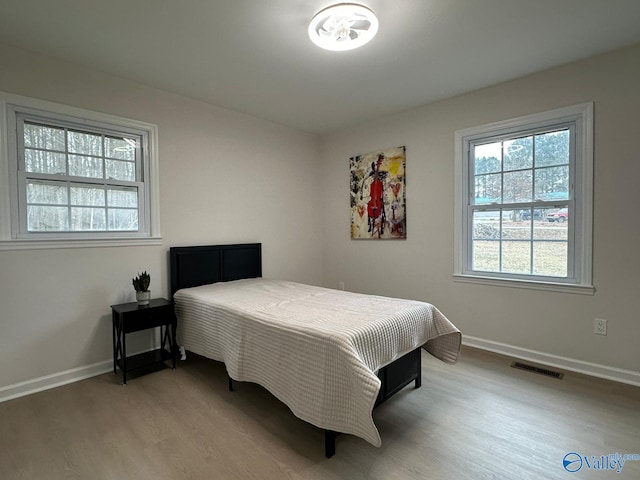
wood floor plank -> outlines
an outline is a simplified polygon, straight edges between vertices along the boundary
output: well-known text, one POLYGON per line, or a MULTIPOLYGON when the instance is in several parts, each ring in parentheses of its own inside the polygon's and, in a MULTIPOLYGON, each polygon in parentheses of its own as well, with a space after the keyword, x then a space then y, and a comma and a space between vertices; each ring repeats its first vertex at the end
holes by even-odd
MULTIPOLYGON (((112 479, 333 479, 533 479, 600 478, 614 472, 584 468, 574 478, 563 469, 562 460, 567 453, 576 452, 591 459, 610 454, 640 454, 640 388, 566 372, 562 380, 510 368, 510 358, 465 347, 458 365, 445 365, 423 352, 423 387, 416 390, 409 387, 375 410, 374 417, 382 438, 382 447, 376 448, 356 437, 341 434, 337 440, 337 454, 329 460, 324 457, 323 431, 300 420, 263 388, 250 383, 237 383, 234 393, 228 391, 224 365, 191 354, 176 370, 167 369, 133 379, 123 387, 118 376, 107 374, 0 404, 0 476, 3 480, 112 479)), ((640 461, 630 460, 615 479, 640 479, 640 461)))

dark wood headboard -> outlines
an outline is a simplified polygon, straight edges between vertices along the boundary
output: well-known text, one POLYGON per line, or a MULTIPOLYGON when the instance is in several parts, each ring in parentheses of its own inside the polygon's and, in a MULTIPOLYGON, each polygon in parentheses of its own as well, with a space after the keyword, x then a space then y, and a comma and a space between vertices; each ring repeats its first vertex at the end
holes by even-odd
POLYGON ((241 244, 205 246, 170 247, 171 297, 180 289, 221 282, 249 278, 262 277, 261 252, 261 243, 241 244))

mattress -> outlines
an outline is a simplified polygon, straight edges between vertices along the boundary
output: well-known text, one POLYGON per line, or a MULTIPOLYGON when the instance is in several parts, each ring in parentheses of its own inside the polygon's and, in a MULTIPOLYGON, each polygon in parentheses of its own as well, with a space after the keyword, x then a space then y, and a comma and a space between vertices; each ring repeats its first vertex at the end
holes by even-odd
POLYGON ((194 353, 223 362, 231 379, 259 383, 289 407, 296 416, 320 428, 356 435, 379 447, 382 440, 371 416, 381 383, 376 373, 379 369, 420 346, 445 363, 453 363, 459 358, 461 333, 438 309, 429 303, 354 293, 277 280, 258 278, 225 282, 179 290, 174 296, 178 325, 178 343, 194 353))

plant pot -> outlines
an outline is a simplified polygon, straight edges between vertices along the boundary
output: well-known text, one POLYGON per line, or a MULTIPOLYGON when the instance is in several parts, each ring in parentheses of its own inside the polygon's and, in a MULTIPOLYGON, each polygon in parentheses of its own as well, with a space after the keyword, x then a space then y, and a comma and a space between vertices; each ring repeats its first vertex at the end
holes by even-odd
POLYGON ((149 304, 150 298, 150 291, 139 291, 141 292, 136 292, 136 299, 138 303, 139 306, 144 306, 149 304))

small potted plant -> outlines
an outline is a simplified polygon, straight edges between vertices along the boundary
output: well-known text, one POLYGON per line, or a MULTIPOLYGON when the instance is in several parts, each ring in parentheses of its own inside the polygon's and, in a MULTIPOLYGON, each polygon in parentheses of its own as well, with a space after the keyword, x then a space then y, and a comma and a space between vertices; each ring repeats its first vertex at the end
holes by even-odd
POLYGON ((149 305, 150 295, 149 287, 150 283, 150 276, 145 270, 142 274, 139 273, 137 277, 133 278, 132 281, 133 286, 136 292, 136 299, 139 306, 149 305))

